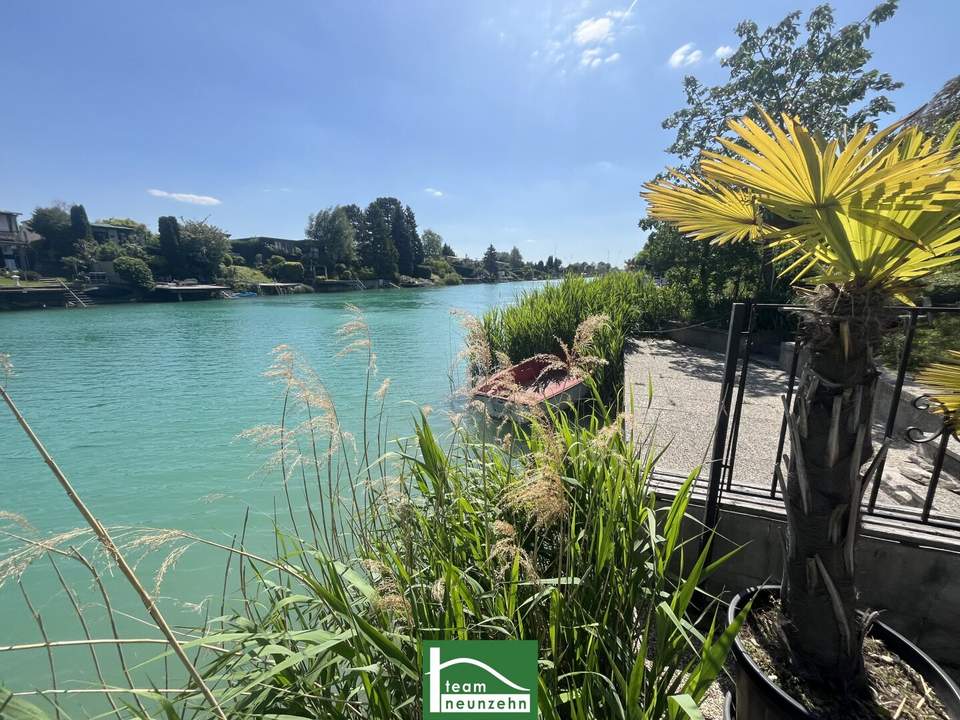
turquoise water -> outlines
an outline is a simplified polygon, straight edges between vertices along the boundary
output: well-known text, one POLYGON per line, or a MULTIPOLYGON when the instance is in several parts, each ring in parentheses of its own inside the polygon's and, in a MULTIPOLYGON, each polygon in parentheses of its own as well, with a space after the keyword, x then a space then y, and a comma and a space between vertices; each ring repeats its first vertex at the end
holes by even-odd
MULTIPOLYGON (((250 508, 252 545, 267 543, 274 502, 281 503, 277 478, 257 474, 265 455, 236 435, 254 425, 279 422, 281 404, 277 387, 263 376, 273 348, 283 342, 298 351, 314 366, 333 398, 344 428, 357 431, 362 411, 364 365, 356 357, 337 358, 342 345, 334 333, 349 317, 344 303, 357 304, 370 324, 379 372, 378 380, 392 379, 386 405, 394 435, 407 434, 416 403, 438 411, 449 407, 463 333, 454 309, 478 314, 495 305, 509 303, 533 282, 417 290, 393 290, 170 304, 141 304, 0 314, 0 352, 10 353, 17 372, 7 388, 26 417, 85 500, 104 524, 179 528, 228 543, 250 508)), ((0 407, 0 510, 20 513, 37 529, 35 537, 80 526, 82 521, 8 411, 0 407)), ((188 551, 164 583, 161 607, 183 626, 201 625, 205 611, 217 616, 224 558, 204 549, 188 551)), ((81 639, 81 629, 46 559, 24 574, 24 584, 51 638, 81 639)), ((14 580, 0 588, 0 645, 38 641, 40 636, 14 580)), ((0 652, 0 684, 19 689, 50 686, 45 652, 0 652)), ((106 632, 103 609, 84 574, 67 558, 57 562, 80 595, 96 635, 106 632)), ((59 685, 73 687, 92 676, 89 653, 70 650, 56 654, 59 685)), ((133 598, 115 578, 109 584, 120 608, 142 617, 133 598)), ((121 621, 121 633, 150 637, 151 629, 132 619, 121 621)), ((159 686, 166 682, 154 667, 149 680, 159 686)), ((148 581, 154 561, 147 559, 141 568, 148 581)), ((0 537, 0 548, 9 548, 10 540, 0 537)), ((0 520, 0 528, 21 531, 0 520)))

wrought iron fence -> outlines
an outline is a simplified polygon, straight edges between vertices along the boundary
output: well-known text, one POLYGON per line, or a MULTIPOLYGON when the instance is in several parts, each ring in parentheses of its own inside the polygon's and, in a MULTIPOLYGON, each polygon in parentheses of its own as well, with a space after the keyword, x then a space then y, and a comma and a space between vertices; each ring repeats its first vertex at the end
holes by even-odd
MULTIPOLYGON (((885 417, 877 419, 874 439, 877 450, 872 460, 872 481, 864 510, 869 515, 955 531, 960 530, 960 493, 939 512, 935 507, 939 492, 943 493, 944 468, 950 458, 960 468, 960 456, 951 456, 949 447, 953 432, 940 416, 925 412, 931 402, 925 394, 912 396, 912 406, 923 418, 925 427, 897 424, 918 327, 938 316, 949 315, 960 317, 960 307, 889 307, 891 317, 900 318, 903 337, 899 350, 895 376, 880 379, 882 383, 888 383, 890 399, 885 417), (883 501, 884 471, 891 447, 898 446, 901 456, 906 448, 932 447, 936 442, 936 450, 920 464, 910 468, 914 482, 924 486, 922 501, 906 504, 883 501)), ((735 304, 731 311, 717 417, 711 453, 704 522, 709 527, 716 527, 722 498, 729 493, 780 498, 785 452, 789 443, 787 413, 792 409, 801 361, 803 335, 797 331, 789 365, 784 371, 782 400, 783 408, 769 485, 758 484, 755 477, 746 482, 735 474, 738 447, 741 441, 744 402, 747 395, 751 370, 759 362, 771 362, 757 356, 757 320, 763 312, 792 313, 804 309, 798 306, 747 302, 735 304)))

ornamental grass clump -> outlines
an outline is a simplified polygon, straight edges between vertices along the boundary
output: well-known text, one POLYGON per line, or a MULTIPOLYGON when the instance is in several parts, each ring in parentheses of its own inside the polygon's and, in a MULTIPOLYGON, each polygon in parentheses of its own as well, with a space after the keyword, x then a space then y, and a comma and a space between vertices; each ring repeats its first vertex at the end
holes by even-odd
POLYGON ((646 273, 616 272, 595 279, 567 276, 560 282, 522 293, 515 304, 488 311, 477 324, 474 335, 476 356, 509 365, 540 354, 564 359, 577 350, 577 330, 590 318, 607 318, 600 326, 589 328, 591 339, 589 354, 601 361, 589 369, 606 401, 612 402, 622 388, 624 351, 627 339, 636 332, 664 329, 669 321, 689 318, 691 306, 690 296, 682 289, 674 286, 659 287, 646 273))
POLYGON ((725 153, 704 152, 698 172, 672 172, 669 178, 647 184, 645 192, 651 218, 670 222, 694 238, 717 243, 747 241, 767 243, 780 251, 775 260, 789 263, 783 273, 802 284, 806 308, 801 314, 802 341, 810 354, 801 371, 796 400, 788 412, 790 457, 776 469, 788 512, 780 626, 797 673, 854 697, 866 689, 862 647, 870 623, 856 612, 855 551, 861 524, 861 502, 887 448, 884 444, 875 454, 871 436, 871 416, 878 375, 873 356, 881 330, 891 321, 888 306, 895 301, 909 304, 927 277, 954 262, 960 249, 960 162, 954 145, 958 127, 937 144, 914 128, 890 127, 880 132, 866 126, 848 139, 826 139, 787 116, 777 120, 761 112, 762 123, 746 118, 728 123, 734 139, 719 138, 725 153))

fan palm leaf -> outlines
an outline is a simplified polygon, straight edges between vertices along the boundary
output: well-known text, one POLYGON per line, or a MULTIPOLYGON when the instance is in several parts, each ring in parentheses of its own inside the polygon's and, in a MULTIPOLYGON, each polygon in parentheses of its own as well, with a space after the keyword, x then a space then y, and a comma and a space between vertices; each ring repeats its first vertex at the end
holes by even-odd
POLYGON ((764 241, 779 249, 775 261, 790 261, 783 273, 795 281, 853 286, 905 299, 921 279, 957 259, 960 252, 960 161, 953 149, 960 125, 939 146, 913 127, 899 132, 896 124, 872 135, 866 126, 845 143, 827 141, 785 115, 780 126, 762 112, 764 126, 748 118, 728 123, 737 140, 719 139, 730 154, 705 153, 701 176, 673 172, 673 179, 646 184, 644 195, 653 218, 675 223, 682 232, 717 243, 744 240, 764 241), (764 218, 780 217, 787 228, 778 228, 764 218))
POLYGON ((952 420, 960 409, 960 351, 950 351, 953 360, 943 363, 934 363, 921 370, 917 377, 918 381, 934 390, 931 399, 934 403, 933 410, 942 413, 952 420))

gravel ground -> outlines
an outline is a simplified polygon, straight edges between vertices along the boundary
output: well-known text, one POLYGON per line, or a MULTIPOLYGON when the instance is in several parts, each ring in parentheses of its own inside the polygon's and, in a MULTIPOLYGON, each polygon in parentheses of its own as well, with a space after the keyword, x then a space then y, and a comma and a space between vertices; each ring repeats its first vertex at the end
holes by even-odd
MULTIPOLYGON (((653 339, 632 342, 625 359, 625 391, 628 422, 635 431, 651 439, 655 447, 664 451, 657 470, 686 476, 700 465, 703 482, 709 474, 709 455, 714 431, 724 359, 723 354, 678 344, 669 340, 653 339), (648 393, 651 386, 653 395, 648 408, 648 393)), ((777 367, 751 359, 744 396, 733 474, 734 483, 769 489, 771 485, 782 412, 781 397, 787 390, 787 374, 777 367)), ((914 444, 906 442, 899 431, 888 453, 878 504, 922 509, 932 465, 914 444)), ((944 473, 934 503, 934 512, 960 519, 960 481, 944 473)), ((883 435, 883 420, 874 423, 874 441, 878 447, 883 435)), ((960 446, 952 439, 951 450, 960 453, 960 446)), ((783 451, 789 452, 789 441, 783 451)))

